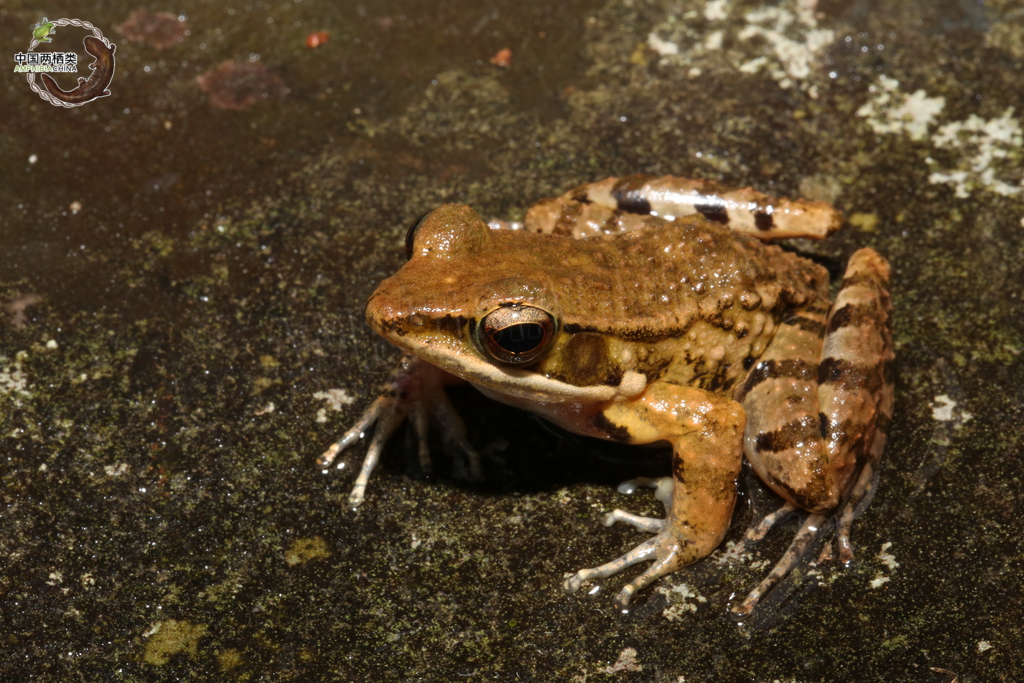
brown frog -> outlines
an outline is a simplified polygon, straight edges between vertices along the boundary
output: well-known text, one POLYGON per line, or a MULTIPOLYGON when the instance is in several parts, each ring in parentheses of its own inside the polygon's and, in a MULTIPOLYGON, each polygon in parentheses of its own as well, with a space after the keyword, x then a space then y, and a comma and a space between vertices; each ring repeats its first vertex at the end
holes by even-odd
POLYGON ((743 456, 786 504, 747 534, 755 540, 786 513, 799 509, 810 513, 785 558, 735 612, 743 616, 791 568, 828 514, 838 513, 841 557, 851 559, 850 526, 856 506, 872 491, 892 412, 892 343, 887 262, 871 248, 854 252, 835 302, 829 299, 827 270, 765 241, 787 237, 825 237, 840 226, 841 214, 823 203, 771 199, 752 190, 728 191, 703 181, 632 176, 583 186, 531 208, 524 225, 483 222, 468 206, 444 205, 419 220, 409 232, 409 262, 378 286, 365 307, 371 327, 408 354, 361 420, 320 458, 324 465, 378 424, 349 503, 358 505, 387 436, 408 416, 419 434, 421 462, 429 468, 425 434, 431 417, 441 425, 448 439, 470 456, 470 468, 478 477, 481 465, 442 389, 453 377, 468 381, 489 397, 533 412, 575 433, 630 444, 666 442, 672 446, 672 477, 638 483, 653 486, 667 513, 663 520, 615 510, 602 523, 625 522, 654 535, 625 555, 597 568, 580 570, 565 582, 569 591, 643 561, 652 563, 620 591, 615 601, 624 608, 636 592, 660 577, 707 556, 719 545, 730 523, 743 456))

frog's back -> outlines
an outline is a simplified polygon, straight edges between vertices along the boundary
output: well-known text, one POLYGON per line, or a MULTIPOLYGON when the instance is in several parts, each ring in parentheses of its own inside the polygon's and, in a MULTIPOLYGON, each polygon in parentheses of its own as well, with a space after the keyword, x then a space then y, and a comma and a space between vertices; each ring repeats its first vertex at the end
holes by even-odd
POLYGON ((667 223, 653 218, 649 227, 624 234, 579 241, 562 249, 549 249, 548 272, 560 280, 557 287, 564 324, 584 328, 598 326, 627 340, 650 341, 682 335, 698 320, 720 328, 731 329, 744 317, 758 311, 776 318, 786 310, 801 307, 820 294, 828 276, 824 268, 781 249, 695 216, 667 223))

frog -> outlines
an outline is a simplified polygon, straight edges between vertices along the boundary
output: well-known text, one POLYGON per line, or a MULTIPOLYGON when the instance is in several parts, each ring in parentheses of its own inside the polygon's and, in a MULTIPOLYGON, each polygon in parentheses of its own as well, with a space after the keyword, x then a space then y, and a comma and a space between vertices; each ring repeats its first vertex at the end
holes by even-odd
POLYGON ((55 23, 49 22, 47 18, 45 17, 33 27, 32 37, 34 42, 39 43, 51 43, 55 30, 55 23))
POLYGON ((319 458, 323 468, 376 427, 348 503, 359 506, 388 437, 408 418, 418 436, 420 463, 429 471, 428 429, 434 421, 449 444, 467 460, 471 476, 482 477, 481 460, 444 390, 451 382, 466 381, 488 397, 538 415, 572 433, 625 444, 666 444, 671 447, 671 476, 625 481, 620 492, 651 486, 664 507, 665 517, 644 517, 617 508, 603 517, 605 527, 622 522, 651 535, 621 557, 568 575, 563 585, 569 593, 643 562, 651 563, 619 589, 614 604, 626 611, 634 595, 661 578, 710 556, 722 543, 732 519, 743 461, 783 503, 748 531, 743 543, 756 541, 789 513, 803 511, 808 515, 781 561, 733 612, 739 619, 750 614, 767 592, 791 571, 829 517, 834 517, 841 560, 852 560, 851 520, 872 498, 893 409, 893 345, 889 263, 870 246, 851 254, 834 300, 826 267, 772 242, 793 237, 824 239, 842 226, 842 213, 824 202, 777 199, 752 189, 732 190, 706 180, 636 175, 585 184, 529 208, 522 223, 483 220, 470 206, 446 203, 414 222, 407 236, 408 261, 376 288, 364 307, 369 327, 406 353, 380 395, 349 430, 319 458))

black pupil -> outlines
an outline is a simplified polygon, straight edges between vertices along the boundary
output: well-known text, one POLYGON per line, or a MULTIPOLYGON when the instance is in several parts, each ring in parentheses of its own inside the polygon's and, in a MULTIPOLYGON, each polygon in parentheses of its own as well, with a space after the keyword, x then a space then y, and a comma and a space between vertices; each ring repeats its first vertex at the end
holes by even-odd
POLYGON ((494 332, 491 337, 494 343, 502 349, 510 353, 519 354, 531 351, 538 347, 544 339, 544 329, 542 325, 535 323, 521 323, 508 326, 494 332))

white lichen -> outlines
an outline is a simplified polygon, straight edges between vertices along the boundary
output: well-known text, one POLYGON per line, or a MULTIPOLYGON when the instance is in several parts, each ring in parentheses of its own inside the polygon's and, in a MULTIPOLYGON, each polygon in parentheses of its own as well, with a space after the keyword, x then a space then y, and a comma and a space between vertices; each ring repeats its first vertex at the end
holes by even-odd
POLYGON ((333 412, 340 412, 344 406, 350 405, 355 402, 355 397, 346 390, 338 388, 314 393, 312 398, 323 400, 327 402, 327 407, 319 409, 315 420, 318 423, 324 423, 328 421, 327 413, 328 409, 333 412))
POLYGON ((876 556, 882 563, 886 565, 891 572, 898 568, 900 565, 896 560, 894 555, 888 552, 894 543, 890 542, 886 542, 881 547, 879 552, 876 556))
MULTIPOLYGON (((895 555, 889 552, 893 544, 892 542, 886 542, 881 547, 879 552, 876 557, 890 572, 894 572, 900 565, 896 560, 895 555)), ((879 572, 875 576, 869 583, 869 588, 873 589, 877 589, 890 581, 892 577, 879 572)))
POLYGON ((832 30, 818 28, 813 12, 799 5, 788 8, 780 6, 757 9, 747 14, 745 18, 749 24, 738 33, 741 40, 761 38, 770 46, 774 59, 766 62, 770 75, 783 87, 790 87, 793 83, 807 79, 811 74, 819 53, 834 41, 835 35, 832 30))
POLYGON ((890 577, 882 575, 878 575, 868 583, 871 589, 877 589, 886 583, 890 581, 890 577))
POLYGON ((652 50, 661 56, 676 55, 679 53, 679 47, 677 43, 661 39, 657 34, 653 32, 649 34, 647 44, 652 50))
POLYGON ((705 18, 709 21, 725 21, 728 17, 728 10, 729 0, 711 0, 705 5, 704 12, 705 18))
POLYGON ((946 395, 940 395, 935 397, 932 412, 933 418, 937 421, 951 421, 953 418, 953 410, 956 406, 956 402, 946 395))
POLYGON ((622 672, 634 672, 643 670, 643 666, 638 661, 636 648, 628 647, 622 650, 614 665, 597 670, 599 673, 612 674, 616 674, 622 672))
POLYGON ((127 464, 123 462, 117 462, 119 463, 104 466, 104 472, 109 477, 116 477, 130 473, 129 472, 129 468, 127 464))
POLYGON ((834 31, 818 27, 811 4, 794 0, 784 0, 777 6, 761 8, 746 12, 729 0, 710 0, 703 5, 701 27, 695 30, 685 17, 669 16, 648 35, 647 46, 660 56, 662 64, 674 64, 685 67, 693 77, 701 75, 705 60, 724 57, 737 72, 751 74, 764 71, 783 88, 799 88, 812 97, 817 96, 817 86, 811 81, 819 64, 819 56, 835 39, 834 31))
POLYGON ((868 90, 874 96, 857 110, 857 115, 867 119, 868 124, 877 135, 895 134, 904 134, 916 141, 925 139, 930 127, 945 107, 945 97, 929 97, 925 91, 920 89, 909 95, 899 90, 899 81, 883 75, 868 90))
MULTIPOLYGON (((973 114, 966 119, 945 124, 931 137, 932 144, 938 149, 949 150, 955 154, 952 167, 933 171, 929 176, 929 182, 934 184, 945 183, 955 187, 957 197, 967 198, 973 190, 987 190, 1005 196, 1019 195, 1024 187, 1020 169, 1021 151, 1024 139, 1019 121, 1013 116, 1015 108, 1009 107, 999 118, 985 119, 973 114)), ((941 163, 929 157, 928 162, 934 169, 941 163)))
POLYGON ((28 378, 23 368, 23 360, 29 355, 24 350, 16 354, 13 362, 6 356, 0 354, 0 397, 9 396, 13 399, 14 406, 19 408, 22 404, 21 399, 30 396, 28 378))
POLYGON ((956 422, 961 424, 970 420, 973 416, 967 412, 962 410, 956 411, 957 403, 948 396, 944 394, 936 396, 933 400, 932 411, 933 420, 944 422, 956 422))
POLYGON ((345 389, 332 389, 325 391, 317 392, 313 394, 313 398, 327 401, 330 409, 334 411, 340 411, 343 406, 353 404, 356 399, 345 389))
POLYGON ((682 583, 671 587, 665 586, 658 586, 656 590, 667 597, 670 604, 663 612, 663 616, 671 621, 679 621, 688 613, 695 613, 698 608, 698 603, 702 604, 707 602, 706 598, 686 584, 682 583))

